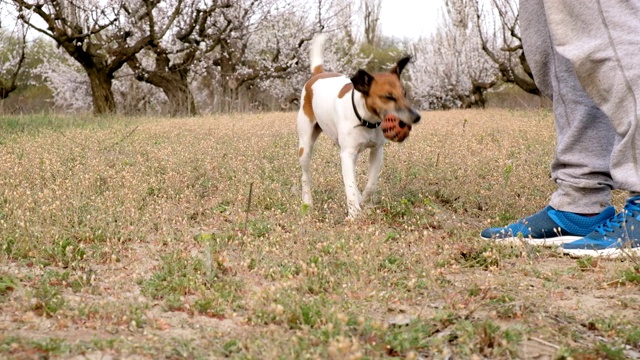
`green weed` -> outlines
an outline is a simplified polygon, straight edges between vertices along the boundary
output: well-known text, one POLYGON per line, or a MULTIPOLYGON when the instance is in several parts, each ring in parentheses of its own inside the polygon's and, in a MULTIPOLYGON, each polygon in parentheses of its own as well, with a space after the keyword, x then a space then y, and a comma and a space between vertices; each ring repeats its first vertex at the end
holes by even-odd
POLYGON ((624 283, 635 284, 640 285, 640 264, 634 264, 634 265, 630 267, 623 270, 621 274, 621 281, 624 283))
POLYGON ((1 300, 10 293, 17 287, 18 282, 16 278, 10 275, 6 274, 0 273, 0 300, 1 300))
POLYGON ((205 270, 204 264, 201 259, 191 257, 179 251, 175 251, 167 255, 162 256, 161 261, 160 268, 155 272, 147 280, 140 280, 143 294, 154 299, 163 299, 171 297, 178 298, 181 296, 193 294, 198 290, 200 286, 209 286, 216 280, 215 277, 210 278, 205 270))
POLYGON ((32 295, 35 301, 31 307, 32 310, 37 314, 47 317, 51 317, 61 310, 65 304, 65 300, 62 293, 62 286, 55 283, 51 283, 49 278, 43 277, 36 288, 32 291, 32 295))
POLYGON ((587 257, 579 258, 576 261, 579 270, 584 271, 591 271, 597 268, 598 266, 598 261, 597 259, 590 256, 585 256, 587 257))
POLYGON ((86 254, 86 251, 83 245, 79 243, 75 240, 70 238, 64 238, 57 241, 44 249, 44 258, 46 262, 60 266, 65 268, 70 267, 76 267, 79 262, 83 260, 86 254))

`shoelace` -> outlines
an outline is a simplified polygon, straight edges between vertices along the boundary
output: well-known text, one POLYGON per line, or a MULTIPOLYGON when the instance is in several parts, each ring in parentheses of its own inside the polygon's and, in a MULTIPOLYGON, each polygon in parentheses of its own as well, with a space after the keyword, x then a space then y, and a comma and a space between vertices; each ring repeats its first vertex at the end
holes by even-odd
POLYGON ((606 221, 594 229, 602 235, 606 235, 606 234, 614 231, 613 227, 620 228, 622 227, 628 217, 633 217, 635 212, 639 213, 636 219, 640 221, 640 204, 632 202, 628 202, 625 206, 624 210, 612 218, 606 221))

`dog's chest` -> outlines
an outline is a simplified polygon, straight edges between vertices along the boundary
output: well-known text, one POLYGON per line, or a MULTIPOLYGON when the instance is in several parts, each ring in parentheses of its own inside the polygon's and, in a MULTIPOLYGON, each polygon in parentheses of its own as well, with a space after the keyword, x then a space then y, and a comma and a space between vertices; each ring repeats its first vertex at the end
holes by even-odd
POLYGON ((371 138, 365 142, 361 142, 359 149, 360 152, 366 150, 366 149, 375 148, 379 146, 385 142, 381 141, 378 137, 373 137, 371 138))
POLYGON ((327 134, 340 148, 347 149, 352 149, 359 153, 367 149, 376 148, 382 146, 386 141, 380 129, 370 129, 357 125, 354 126, 352 121, 350 123, 337 132, 332 137, 332 134, 327 134))

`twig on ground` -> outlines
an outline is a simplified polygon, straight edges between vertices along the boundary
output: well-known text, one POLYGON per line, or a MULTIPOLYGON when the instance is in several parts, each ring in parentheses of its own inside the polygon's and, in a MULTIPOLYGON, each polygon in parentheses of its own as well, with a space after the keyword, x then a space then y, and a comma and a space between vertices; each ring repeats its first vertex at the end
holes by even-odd
POLYGON ((560 346, 535 337, 530 337, 529 339, 531 340, 539 343, 546 346, 551 347, 557 350, 560 349, 560 346))
POLYGON ((247 201, 247 206, 245 212, 244 231, 245 236, 247 233, 248 222, 248 218, 250 210, 252 198, 252 194, 253 182, 251 182, 249 186, 249 193, 247 201))

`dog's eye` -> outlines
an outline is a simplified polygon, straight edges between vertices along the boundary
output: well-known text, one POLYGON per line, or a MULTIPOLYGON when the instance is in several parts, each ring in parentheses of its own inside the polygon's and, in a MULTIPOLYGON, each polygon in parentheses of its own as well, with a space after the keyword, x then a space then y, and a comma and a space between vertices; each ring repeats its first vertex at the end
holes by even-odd
POLYGON ((396 97, 392 95, 386 95, 385 98, 387 100, 396 102, 394 101, 396 101, 396 97))

